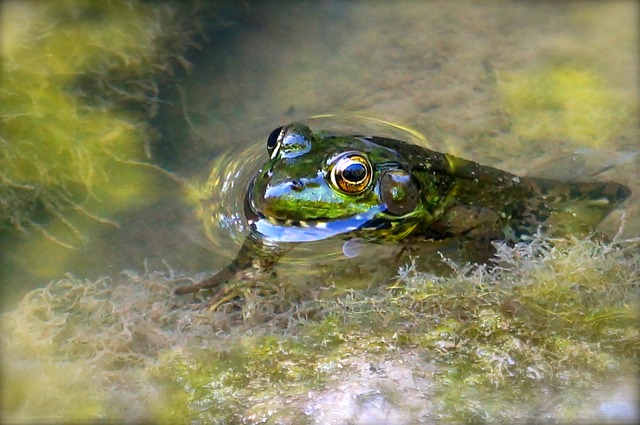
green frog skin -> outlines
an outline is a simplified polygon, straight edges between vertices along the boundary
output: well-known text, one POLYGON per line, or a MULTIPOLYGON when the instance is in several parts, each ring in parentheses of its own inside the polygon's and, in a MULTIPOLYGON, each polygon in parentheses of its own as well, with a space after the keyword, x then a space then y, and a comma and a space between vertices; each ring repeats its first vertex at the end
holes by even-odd
POLYGON ((250 183, 245 200, 245 213, 251 230, 236 259, 214 276, 197 284, 176 289, 178 295, 217 287, 258 261, 261 268, 269 269, 292 244, 339 237, 346 241, 355 238, 381 243, 412 243, 456 239, 487 250, 489 257, 494 240, 520 241, 540 231, 547 236, 590 234, 603 218, 631 194, 626 186, 611 182, 563 182, 544 178, 522 177, 453 156, 389 138, 345 135, 322 131, 313 133, 309 127, 296 123, 273 130, 267 141, 269 159, 250 183))

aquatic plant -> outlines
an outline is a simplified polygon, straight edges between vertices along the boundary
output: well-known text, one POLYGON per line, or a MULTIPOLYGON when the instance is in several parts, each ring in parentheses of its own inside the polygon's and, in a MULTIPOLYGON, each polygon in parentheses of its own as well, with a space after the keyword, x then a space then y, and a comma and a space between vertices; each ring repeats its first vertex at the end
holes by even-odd
POLYGON ((186 3, 123 1, 98 2, 76 0, 61 2, 10 2, 2 6, 2 85, 0 91, 0 234, 12 250, 6 250, 4 273, 21 268, 44 278, 59 276, 68 269, 73 250, 109 226, 117 226, 115 215, 157 199, 162 175, 151 159, 151 144, 157 139, 148 119, 158 113, 160 83, 176 72, 190 67, 185 56, 206 29, 206 19, 220 7, 217 3, 204 9, 198 0, 186 3))
POLYGON ((565 421, 606 419, 607 402, 633 406, 635 394, 608 393, 613 388, 633 388, 640 345, 638 310, 640 252, 637 239, 605 243, 588 240, 548 241, 536 240, 529 244, 500 245, 493 267, 449 263, 451 275, 437 276, 422 270, 419 259, 407 264, 389 284, 337 293, 331 285, 310 284, 293 293, 265 280, 245 287, 244 297, 215 311, 193 309, 190 299, 170 296, 178 281, 187 277, 156 273, 141 276, 125 273, 118 278, 83 281, 68 277, 29 294, 14 311, 2 315, 3 385, 3 417, 14 420, 51 418, 152 420, 162 422, 267 422, 306 423, 329 417, 344 422, 364 417, 396 418, 398 424, 440 419, 449 422, 508 422, 546 419, 565 421))
MULTIPOLYGON (((0 225, 5 228, 34 229, 48 234, 46 223, 56 217, 64 222, 72 232, 63 236, 49 235, 64 245, 73 243, 74 236, 79 236, 75 224, 67 218, 75 212, 100 220, 98 216, 123 207, 134 197, 143 196, 143 181, 153 179, 143 168, 130 165, 148 158, 149 128, 132 113, 122 109, 123 102, 151 110, 155 105, 157 67, 170 67, 169 58, 180 54, 175 50, 164 50, 165 31, 170 10, 120 2, 95 3, 75 1, 69 2, 7 7, 4 14, 5 24, 13 24, 13 30, 7 30, 3 59, 4 66, 0 108, 1 129, 0 142, 0 225)), ((188 41, 181 36, 180 43, 188 41)))
POLYGON ((562 64, 524 73, 502 73, 498 81, 498 89, 501 94, 505 112, 512 118, 513 132, 522 138, 536 140, 569 140, 577 144, 594 147, 601 147, 613 139, 620 130, 621 126, 632 112, 624 98, 616 93, 599 74, 585 67, 576 67, 562 64))

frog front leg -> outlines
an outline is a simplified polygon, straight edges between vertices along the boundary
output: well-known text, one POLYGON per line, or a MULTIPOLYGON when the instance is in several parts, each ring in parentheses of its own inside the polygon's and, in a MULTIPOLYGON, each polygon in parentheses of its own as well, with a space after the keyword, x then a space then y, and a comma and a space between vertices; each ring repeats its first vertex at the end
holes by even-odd
POLYGON ((228 265, 213 276, 198 283, 192 285, 181 287, 175 290, 174 295, 182 295, 190 293, 196 293, 202 290, 215 290, 213 297, 208 301, 208 305, 214 305, 219 303, 224 297, 229 295, 230 288, 227 284, 227 282, 234 279, 241 280, 246 280, 246 274, 251 269, 257 269, 261 272, 266 272, 270 271, 282 256, 290 249, 282 246, 274 246, 266 244, 263 239, 250 234, 243 244, 234 260, 228 265))

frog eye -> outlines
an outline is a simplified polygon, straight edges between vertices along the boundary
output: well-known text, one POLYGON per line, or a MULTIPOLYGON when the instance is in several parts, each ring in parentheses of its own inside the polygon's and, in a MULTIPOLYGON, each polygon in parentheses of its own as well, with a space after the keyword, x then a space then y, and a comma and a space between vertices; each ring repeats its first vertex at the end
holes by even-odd
POLYGON ((343 155, 336 160, 330 172, 331 185, 346 194, 357 195, 363 192, 368 188, 372 178, 372 166, 366 157, 359 153, 352 152, 343 155))
POLYGON ((270 158, 272 158, 276 155, 278 150, 279 150, 279 146, 284 127, 278 127, 272 131, 267 140, 267 148, 270 158))

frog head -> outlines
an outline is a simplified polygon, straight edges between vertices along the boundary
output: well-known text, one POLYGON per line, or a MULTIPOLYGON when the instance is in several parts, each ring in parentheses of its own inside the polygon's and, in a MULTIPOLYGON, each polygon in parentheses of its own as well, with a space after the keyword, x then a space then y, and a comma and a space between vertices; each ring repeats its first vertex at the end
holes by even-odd
POLYGON ((411 165, 396 148, 378 143, 379 138, 330 134, 326 132, 313 133, 310 128, 301 124, 293 124, 273 130, 267 141, 268 160, 251 182, 246 198, 246 213, 251 225, 260 234, 275 241, 298 242, 323 239, 336 235, 362 229, 374 229, 405 218, 415 213, 420 203, 420 189, 418 183, 411 173, 411 165))

